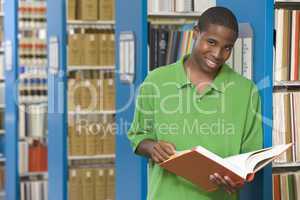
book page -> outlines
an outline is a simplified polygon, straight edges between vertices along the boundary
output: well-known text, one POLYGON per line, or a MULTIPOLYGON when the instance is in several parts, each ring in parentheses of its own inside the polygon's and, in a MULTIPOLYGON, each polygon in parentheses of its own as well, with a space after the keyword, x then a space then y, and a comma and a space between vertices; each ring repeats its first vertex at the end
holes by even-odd
POLYGON ((292 144, 291 142, 290 144, 278 145, 268 149, 269 150, 265 151, 252 155, 248 158, 246 165, 247 163, 248 172, 255 172, 257 171, 273 160, 282 153, 286 151, 292 144))
POLYGON ((239 168, 242 172, 243 171, 244 176, 242 177, 245 177, 245 173, 247 168, 246 163, 247 159, 253 154, 253 152, 249 152, 249 153, 242 154, 231 156, 224 159, 229 162, 233 165, 237 167, 235 168, 239 168))
POLYGON ((240 176, 244 178, 243 174, 245 173, 236 165, 235 165, 227 160, 228 159, 224 159, 210 151, 200 146, 198 146, 195 150, 203 155, 204 155, 209 158, 213 160, 223 166, 240 176))

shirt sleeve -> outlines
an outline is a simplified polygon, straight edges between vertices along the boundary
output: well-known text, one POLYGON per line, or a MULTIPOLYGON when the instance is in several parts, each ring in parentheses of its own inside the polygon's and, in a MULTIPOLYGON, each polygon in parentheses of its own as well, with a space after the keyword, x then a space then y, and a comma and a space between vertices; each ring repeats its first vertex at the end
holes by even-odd
POLYGON ((258 90, 254 85, 251 90, 248 105, 248 110, 246 116, 246 121, 242 139, 241 149, 241 153, 244 153, 260 149, 263 147, 263 134, 262 123, 261 106, 261 102, 258 90))
POLYGON ((134 153, 140 142, 146 139, 151 139, 156 140, 156 136, 154 132, 154 103, 155 95, 153 91, 156 88, 154 84, 146 80, 145 80, 143 84, 141 86, 139 90, 139 94, 136 100, 136 104, 135 109, 133 121, 127 135, 129 140, 130 140, 134 153))

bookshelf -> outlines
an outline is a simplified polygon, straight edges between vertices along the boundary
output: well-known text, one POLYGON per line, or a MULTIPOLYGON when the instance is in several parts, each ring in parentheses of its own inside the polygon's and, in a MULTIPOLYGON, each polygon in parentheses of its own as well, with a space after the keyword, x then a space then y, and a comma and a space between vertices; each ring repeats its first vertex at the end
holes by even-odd
POLYGON ((151 18, 192 18, 196 19, 201 13, 189 12, 180 12, 176 13, 172 12, 164 12, 154 13, 150 12, 149 14, 148 12, 148 17, 151 18))
POLYGON ((87 70, 96 70, 111 71, 115 70, 115 66, 89 66, 83 65, 85 66, 68 66, 68 71, 72 71, 87 70))
POLYGON ((101 159, 113 159, 115 158, 115 154, 106 154, 101 155, 87 156, 69 156, 69 158, 67 158, 71 161, 78 160, 86 160, 101 159))
POLYGON ((297 39, 299 34, 300 24, 300 1, 276 1, 274 4, 275 13, 274 17, 275 19, 276 41, 275 45, 274 80, 274 88, 273 99, 274 105, 273 140, 273 144, 293 142, 293 147, 278 159, 273 162, 273 180, 272 184, 273 188, 273 199, 276 200, 282 197, 293 199, 296 198, 298 192, 293 190, 292 187, 298 188, 299 182, 298 178, 300 170, 299 155, 300 154, 299 147, 300 145, 298 129, 298 107, 297 109, 300 88, 299 73, 299 56, 300 48, 297 39), (280 48, 284 46, 281 50, 280 48))
POLYGON ((102 110, 104 111, 69 111, 68 114, 71 115, 111 115, 116 114, 116 111, 111 110, 113 111, 111 111, 107 110, 109 111, 102 110))
POLYGON ((110 173, 113 170, 115 157, 114 150, 114 136, 113 131, 109 128, 113 123, 115 112, 116 114, 114 103, 107 102, 115 102, 110 98, 114 93, 114 76, 115 72, 114 51, 115 46, 114 37, 115 26, 113 0, 83 1, 80 9, 78 1, 68 0, 68 20, 67 22, 69 38, 68 49, 68 81, 69 85, 68 90, 68 123, 69 129, 68 133, 69 155, 67 158, 69 166, 68 191, 68 197, 72 198, 84 195, 84 198, 91 199, 96 198, 91 194, 95 184, 100 193, 98 198, 103 195, 102 191, 104 191, 106 198, 113 199, 114 187, 114 179, 111 175, 108 183, 99 183, 96 178, 99 174, 106 174, 107 169, 110 173), (79 188, 76 184, 77 179, 81 180, 83 184, 79 188), (82 119, 87 129, 81 129, 82 119), (90 173, 99 173, 92 178, 90 178, 90 173), (77 49, 84 46, 83 52, 77 49), (87 189, 85 184, 90 184, 87 189), (83 90, 88 91, 86 94, 83 90), (89 9, 86 7, 94 7, 89 9), (88 183, 85 182, 89 179, 88 183))
POLYGON ((5 94, 5 89, 4 68, 4 52, 3 48, 4 34, 4 21, 3 4, 3 0, 0 0, 0 6, 1 4, 0 13, 0 41, 0 142, 2 147, 0 150, 0 156, 1 154, 0 161, 0 191, 2 194, 0 196, 4 197, 4 180, 3 178, 5 174, 5 169, 4 171, 5 163, 5 152, 4 148, 5 144, 5 132, 4 127, 5 99, 4 92, 5 94))
POLYGON ((114 29, 115 27, 115 21, 93 21, 75 20, 69 20, 68 23, 68 28, 69 30, 76 29, 114 29))
MULTIPOLYGON (((274 14, 273 5, 274 1, 268 0, 261 1, 259 0, 251 1, 251 3, 223 0, 217 0, 215 5, 225 6, 231 9, 236 15, 239 22, 250 23, 253 28, 254 33, 254 42, 253 79, 259 86, 261 83, 261 88, 260 93, 262 101, 262 110, 263 116, 267 119, 272 119, 272 70, 273 56, 273 18, 274 14), (263 85, 262 80, 268 80, 269 86, 263 85), (256 18, 252 15, 248 10, 255 11, 256 18)), ((159 17, 162 20, 175 18, 177 20, 181 20, 185 22, 191 19, 190 14, 186 17, 181 14, 173 13, 169 16, 165 14, 160 15, 151 13, 148 17, 147 10, 147 1, 140 1, 118 0, 116 4, 116 32, 117 44, 122 31, 130 31, 134 32, 136 40, 136 49, 140 50, 136 52, 135 59, 136 59, 135 78, 133 85, 124 84, 119 77, 116 77, 117 87, 117 110, 124 107, 124 102, 128 102, 130 98, 129 93, 131 87, 137 88, 143 81, 147 73, 146 67, 139 66, 147 66, 148 60, 147 43, 148 37, 147 21, 152 22, 156 17, 159 24, 159 17), (134 9, 139 11, 134 16, 130 11, 134 9)), ((124 131, 117 132, 116 151, 117 187, 117 198, 124 199, 146 199, 147 187, 147 173, 146 160, 135 155, 133 153, 124 131), (121 184, 127 181, 129 176, 131 181, 128 185, 121 184), (127 191, 131 191, 130 195, 127 191)), ((244 188, 241 194, 241 199, 270 199, 272 192, 272 168, 269 166, 259 173, 253 183, 244 188)), ((134 102, 131 103, 127 110, 116 113, 117 124, 121 123, 122 119, 126 119, 130 122, 132 120, 134 109, 134 102)), ((272 146, 272 125, 264 124, 264 147, 272 146)), ((119 48, 117 45, 116 68, 118 70, 120 66, 119 55, 119 48)))

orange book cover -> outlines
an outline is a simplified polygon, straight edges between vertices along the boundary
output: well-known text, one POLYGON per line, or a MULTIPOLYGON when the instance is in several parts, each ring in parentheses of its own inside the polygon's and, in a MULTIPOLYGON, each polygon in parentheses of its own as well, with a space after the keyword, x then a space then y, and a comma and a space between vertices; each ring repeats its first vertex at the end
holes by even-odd
POLYGON ((219 156, 201 146, 195 147, 194 149, 181 152, 173 156, 160 164, 161 167, 179 176, 183 177, 198 186, 207 191, 213 191, 219 187, 209 180, 209 176, 217 173, 223 177, 226 176, 230 177, 236 184, 242 184, 246 181, 248 182, 252 181, 256 172, 265 166, 293 145, 291 143, 284 145, 280 145, 246 153, 228 157, 226 158, 222 158, 219 156))

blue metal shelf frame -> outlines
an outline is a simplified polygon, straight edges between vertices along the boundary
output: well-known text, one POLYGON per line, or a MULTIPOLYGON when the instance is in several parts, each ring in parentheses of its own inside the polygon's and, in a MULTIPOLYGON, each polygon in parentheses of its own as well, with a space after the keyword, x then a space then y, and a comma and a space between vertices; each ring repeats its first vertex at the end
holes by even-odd
MULTIPOLYGON (((237 0, 217 0, 217 5, 230 8, 236 15, 240 22, 248 22, 252 25, 254 32, 254 80, 259 88, 262 101, 262 112, 264 123, 264 146, 268 147, 272 145, 272 81, 273 51, 274 7, 272 0, 254 0, 247 3, 237 0)), ((126 132, 121 128, 122 131, 117 131, 116 166, 117 173, 116 192, 118 200, 146 199, 147 172, 146 161, 134 155, 131 150, 129 142, 126 138, 126 132)), ((134 31, 137 38, 137 68, 136 79, 134 83, 135 89, 142 82, 146 75, 147 69, 147 1, 116 0, 116 63, 117 69, 119 69, 118 48, 118 38, 121 31, 134 31)), ((272 198, 272 172, 271 167, 267 167, 260 173, 253 183, 247 185, 241 192, 241 199, 262 199, 266 200, 272 198)), ((117 109, 123 108, 130 98, 130 86, 124 84, 120 82, 119 77, 116 77, 117 109)), ((123 111, 117 113, 117 122, 120 126, 124 119, 131 123, 135 106, 132 102, 129 107, 123 111)))
MULTIPOLYGON (((253 78, 257 85, 260 93, 262 104, 262 109, 264 136, 264 147, 272 146, 272 100, 273 54, 273 40, 274 18, 274 1, 270 0, 253 0, 248 3, 236 0, 217 0, 217 5, 230 8, 236 15, 239 22, 249 22, 253 28, 254 36, 254 44, 253 48, 254 52, 253 74, 254 78, 253 78)), ((248 185, 241 191, 241 200, 251 199, 272 199, 272 170, 270 165, 260 172, 254 182, 248 185)))
POLYGON ((5 66, 6 70, 5 71, 5 145, 6 167, 5 166, 6 174, 5 180, 6 200, 19 200, 19 187, 18 164, 18 105, 18 40, 18 0, 9 0, 4 2, 4 10, 5 14, 4 21, 4 42, 11 42, 12 55, 11 53, 12 69, 7 71, 7 66, 5 66))
MULTIPOLYGON (((67 200, 68 193, 67 186, 68 175, 67 148, 67 99, 67 61, 66 46, 67 42, 66 13, 66 0, 52 0, 47 2, 47 26, 48 50, 49 48, 49 41, 51 37, 56 37, 59 43, 58 47, 59 51, 59 59, 58 61, 59 65, 58 74, 52 74, 48 72, 48 171, 49 175, 48 182, 48 199, 53 200, 67 200)), ((49 63, 48 68, 49 70, 49 63)))
MULTIPOLYGON (((133 89, 135 92, 144 79, 147 73, 147 42, 148 38, 147 33, 147 0, 116 0, 116 32, 116 58, 119 58, 119 36, 121 31, 131 31, 134 33, 136 40, 136 73, 134 83, 130 85, 121 83, 117 72, 116 75, 116 110, 117 108, 116 121, 118 126, 116 137, 116 199, 121 200, 142 200, 146 199, 147 187, 147 161, 133 154, 128 140, 126 136, 127 128, 126 124, 130 124, 132 120, 135 103, 134 100, 133 89)), ((116 71, 118 72, 120 68, 119 59, 116 59, 116 71)))

